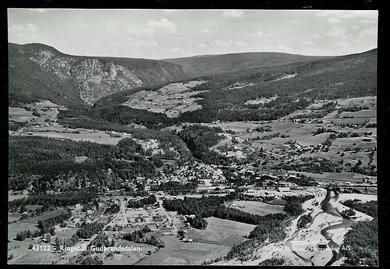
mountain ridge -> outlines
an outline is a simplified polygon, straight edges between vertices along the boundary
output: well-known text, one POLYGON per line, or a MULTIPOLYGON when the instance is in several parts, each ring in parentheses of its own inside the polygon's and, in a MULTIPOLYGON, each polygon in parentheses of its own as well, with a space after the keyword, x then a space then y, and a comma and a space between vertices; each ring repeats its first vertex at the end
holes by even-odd
POLYGON ((311 56, 274 52, 255 52, 233 53, 214 55, 204 55, 157 60, 140 58, 108 57, 98 56, 80 56, 65 54, 51 46, 39 43, 31 43, 22 45, 8 42, 9 76, 9 99, 11 104, 28 103, 42 99, 47 99, 55 103, 71 107, 92 106, 102 98, 118 93, 141 88, 152 88, 160 85, 197 78, 218 75, 227 75, 237 73, 257 73, 266 71, 271 68, 276 70, 280 68, 284 69, 291 64, 298 64, 315 63, 324 60, 338 59, 366 53, 376 53, 377 49, 373 49, 365 52, 340 56, 311 56))
POLYGON ((283 65, 329 58, 335 57, 337 56, 310 56, 277 52, 245 52, 243 53, 234 53, 210 55, 204 55, 188 57, 164 59, 165 61, 182 65, 186 71, 194 75, 201 76, 208 74, 215 75, 223 73, 227 73, 245 69, 270 66, 283 65))
POLYGON ((156 60, 130 58, 76 56, 65 54, 50 46, 38 43, 34 43, 23 45, 8 43, 9 73, 9 96, 12 102, 23 102, 45 98, 60 104, 81 106, 86 105, 92 105, 102 97, 118 92, 142 86, 149 86, 190 78, 180 65, 156 60))

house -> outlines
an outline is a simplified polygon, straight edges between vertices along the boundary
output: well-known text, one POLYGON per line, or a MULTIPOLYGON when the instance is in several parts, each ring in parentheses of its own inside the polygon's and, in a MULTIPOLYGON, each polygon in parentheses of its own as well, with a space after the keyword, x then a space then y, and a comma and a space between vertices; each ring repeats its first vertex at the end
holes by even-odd
POLYGON ((158 222, 163 221, 165 217, 166 216, 160 215, 155 215, 152 217, 153 221, 158 222))

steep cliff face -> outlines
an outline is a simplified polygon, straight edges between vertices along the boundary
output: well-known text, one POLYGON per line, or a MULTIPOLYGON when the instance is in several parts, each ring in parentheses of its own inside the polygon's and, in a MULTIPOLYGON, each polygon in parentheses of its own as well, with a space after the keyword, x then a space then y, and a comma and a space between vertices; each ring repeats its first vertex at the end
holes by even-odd
POLYGON ((64 54, 51 47, 40 44, 35 44, 21 45, 9 44, 10 82, 10 97, 24 97, 29 96, 37 98, 50 98, 58 84, 66 85, 72 88, 66 90, 61 98, 61 93, 55 93, 56 99, 68 99, 70 95, 78 94, 78 97, 72 95, 72 99, 77 98, 81 99, 81 103, 92 105, 102 97, 118 92, 142 86, 149 86, 155 84, 188 78, 188 76, 180 65, 158 61, 142 59, 110 58, 73 56, 64 54), (31 86, 39 85, 39 90, 31 89, 31 86), (37 76, 31 76, 31 73, 42 73, 37 76), (43 83, 46 89, 42 89, 43 83), (46 93, 49 96, 41 96, 46 93))

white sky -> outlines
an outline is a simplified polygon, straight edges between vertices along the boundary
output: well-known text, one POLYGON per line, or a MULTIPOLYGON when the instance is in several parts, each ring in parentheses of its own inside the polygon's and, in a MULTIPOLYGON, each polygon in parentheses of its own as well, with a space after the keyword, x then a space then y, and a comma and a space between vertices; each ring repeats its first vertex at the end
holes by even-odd
POLYGON ((340 55, 366 51, 377 47, 378 11, 337 11, 315 10, 139 10, 47 9, 8 9, 8 41, 19 44, 34 43, 43 43, 54 47, 62 52, 75 55, 128 57, 157 59, 197 55, 255 51, 260 52, 266 51, 294 53, 308 55, 340 55))

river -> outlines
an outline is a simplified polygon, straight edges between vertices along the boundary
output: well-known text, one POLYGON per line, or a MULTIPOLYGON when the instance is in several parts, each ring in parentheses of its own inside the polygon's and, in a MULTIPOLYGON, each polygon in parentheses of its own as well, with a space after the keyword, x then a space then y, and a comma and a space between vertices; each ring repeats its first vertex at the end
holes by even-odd
MULTIPOLYGON (((326 265, 327 267, 331 265, 341 257, 340 253, 340 245, 335 242, 332 238, 332 236, 329 231, 341 228, 349 228, 352 224, 352 220, 343 217, 342 222, 337 224, 331 225, 321 230, 321 234, 329 241, 328 245, 331 249, 333 254, 331 259, 326 265)), ((337 208, 333 207, 330 203, 332 201, 337 202, 339 198, 339 193, 333 189, 335 196, 333 197, 331 196, 332 190, 327 188, 327 194, 325 198, 321 203, 321 207, 326 213, 340 217, 342 216, 337 208)))
MULTIPOLYGON (((320 232, 323 237, 327 239, 328 243, 328 247, 332 250, 332 256, 330 260, 326 264, 326 266, 330 266, 335 262, 343 256, 340 252, 340 245, 333 240, 331 231, 336 229, 345 228, 349 228, 353 222, 349 219, 343 218, 338 209, 331 204, 339 201, 339 193, 332 189, 327 189, 326 197, 320 202, 320 206, 323 212, 318 214, 316 214, 311 222, 312 224, 319 214, 327 213, 332 215, 338 217, 342 218, 340 222, 327 226, 323 229, 320 232), (332 192, 335 194, 332 196, 332 192)), ((286 246, 290 247, 291 251, 298 257, 308 265, 315 265, 311 259, 315 256, 308 258, 310 259, 304 257, 295 251, 292 247, 291 242, 299 231, 295 231, 292 235, 286 242, 286 246)))

